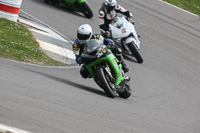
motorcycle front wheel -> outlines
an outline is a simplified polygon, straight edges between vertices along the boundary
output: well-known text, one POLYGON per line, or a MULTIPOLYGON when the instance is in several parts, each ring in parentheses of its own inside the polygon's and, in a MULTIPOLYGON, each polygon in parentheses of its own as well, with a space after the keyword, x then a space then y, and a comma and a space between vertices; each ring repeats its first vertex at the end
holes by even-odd
POLYGON ((138 63, 142 63, 143 61, 143 59, 140 54, 134 43, 135 42, 132 42, 128 44, 129 47, 133 56, 135 57, 138 62, 138 63))
POLYGON ((104 69, 104 68, 101 67, 97 69, 96 74, 97 77, 101 85, 105 92, 108 96, 108 97, 113 98, 117 95, 117 93, 116 89, 114 85, 110 80, 109 75, 104 69))
POLYGON ((78 9, 79 9, 81 13, 82 13, 88 18, 92 18, 93 17, 93 13, 92 10, 86 0, 85 2, 81 3, 76 2, 75 4, 77 8, 78 9))

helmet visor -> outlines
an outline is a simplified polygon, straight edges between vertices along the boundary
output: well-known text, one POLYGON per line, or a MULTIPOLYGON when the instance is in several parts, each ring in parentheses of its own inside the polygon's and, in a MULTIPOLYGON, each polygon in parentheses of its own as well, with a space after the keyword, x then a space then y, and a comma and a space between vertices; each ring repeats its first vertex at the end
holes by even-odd
POLYGON ((115 9, 115 5, 113 6, 109 5, 105 5, 105 8, 107 12, 109 12, 115 9))
POLYGON ((77 38, 80 40, 86 40, 90 38, 91 34, 91 32, 89 35, 85 35, 77 33, 77 38))

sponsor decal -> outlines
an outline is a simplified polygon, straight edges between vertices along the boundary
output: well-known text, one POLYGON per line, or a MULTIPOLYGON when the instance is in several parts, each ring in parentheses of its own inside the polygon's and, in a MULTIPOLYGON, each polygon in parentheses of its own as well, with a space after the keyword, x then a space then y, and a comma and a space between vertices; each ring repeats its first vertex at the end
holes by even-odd
POLYGON ((102 52, 105 53, 106 51, 105 47, 104 49, 103 47, 102 52))
POLYGON ((122 74, 122 70, 117 76, 118 77, 122 74))

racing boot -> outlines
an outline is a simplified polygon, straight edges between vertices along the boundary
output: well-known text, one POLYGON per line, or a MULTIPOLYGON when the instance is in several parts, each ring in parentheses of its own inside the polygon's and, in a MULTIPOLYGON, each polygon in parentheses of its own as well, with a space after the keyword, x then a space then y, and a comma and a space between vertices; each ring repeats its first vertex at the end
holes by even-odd
POLYGON ((126 75, 125 74, 125 79, 126 81, 130 81, 130 77, 126 75))
MULTIPOLYGON (((129 69, 125 63, 122 59, 122 54, 121 56, 117 56, 116 54, 117 59, 118 57, 119 63, 120 64, 122 65, 122 70, 123 68, 124 73, 126 73, 130 70, 129 69)), ((125 80, 130 81, 130 77, 126 75, 125 76, 125 80)))
POLYGON ((124 72, 125 73, 129 71, 129 69, 123 60, 122 52, 121 48, 120 48, 116 46, 112 49, 110 50, 115 51, 113 52, 119 61, 122 66, 122 68, 124 72))
POLYGON ((124 71, 124 73, 126 73, 130 70, 129 69, 123 60, 122 54, 116 54, 116 56, 122 66, 122 68, 124 71))
POLYGON ((126 73, 130 70, 129 69, 123 60, 120 61, 122 65, 122 69, 124 70, 124 73, 126 73))

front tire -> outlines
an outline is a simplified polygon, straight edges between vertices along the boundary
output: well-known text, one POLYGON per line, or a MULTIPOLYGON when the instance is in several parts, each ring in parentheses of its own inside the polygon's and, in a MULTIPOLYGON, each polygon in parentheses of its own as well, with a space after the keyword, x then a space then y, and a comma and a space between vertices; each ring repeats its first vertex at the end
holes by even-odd
POLYGON ((128 44, 129 47, 131 51, 133 56, 135 56, 135 57, 138 62, 138 63, 142 63, 143 61, 143 59, 140 54, 134 43, 135 42, 132 42, 128 44))
POLYGON ((109 76, 108 73, 104 70, 105 69, 101 67, 97 69, 96 74, 97 77, 101 85, 105 92, 108 96, 108 97, 113 98, 116 96, 117 92, 115 87, 113 83, 109 80, 109 76))

